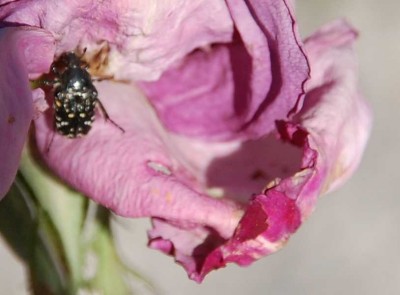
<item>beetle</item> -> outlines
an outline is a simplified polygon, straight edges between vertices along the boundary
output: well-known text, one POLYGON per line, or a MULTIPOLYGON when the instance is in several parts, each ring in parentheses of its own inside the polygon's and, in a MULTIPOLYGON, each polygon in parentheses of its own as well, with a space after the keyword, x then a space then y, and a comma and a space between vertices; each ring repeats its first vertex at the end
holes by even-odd
MULTIPOLYGON (((86 135, 90 130, 95 117, 95 109, 97 105, 101 108, 107 121, 109 121, 123 132, 125 131, 109 117, 104 107, 98 98, 98 93, 93 83, 92 77, 87 70, 87 66, 75 52, 65 52, 52 64, 51 69, 50 79, 44 79, 44 85, 52 87, 54 114, 54 126, 57 132, 70 138, 80 137, 86 135)), ((49 144, 48 149, 49 149, 54 137, 54 135, 49 144)))

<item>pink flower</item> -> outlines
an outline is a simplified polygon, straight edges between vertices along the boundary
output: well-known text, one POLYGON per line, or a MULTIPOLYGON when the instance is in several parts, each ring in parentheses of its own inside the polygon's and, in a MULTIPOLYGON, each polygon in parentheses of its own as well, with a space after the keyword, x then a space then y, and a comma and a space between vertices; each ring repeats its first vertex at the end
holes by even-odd
POLYGON ((4 159, 1 171, 0 194, 4 195, 15 176, 19 157, 33 114, 33 105, 38 109, 44 93, 36 89, 33 102, 28 80, 48 71, 55 51, 56 56, 79 47, 88 49, 85 57, 95 74, 115 78, 96 83, 100 99, 111 118, 125 129, 125 134, 99 115, 87 137, 72 140, 56 134, 49 153, 44 152, 54 133, 51 110, 35 120, 35 141, 43 159, 54 172, 75 188, 120 215, 130 217, 150 216, 154 226, 149 232, 149 245, 175 257, 193 279, 200 282, 209 271, 225 266, 229 262, 246 265, 281 248, 312 211, 319 196, 339 186, 353 173, 360 160, 370 130, 371 114, 357 86, 357 69, 352 45, 356 37, 355 31, 343 21, 333 23, 321 29, 302 44, 298 36, 290 3, 282 0, 216 1, 122 1, 103 2, 93 1, 36 1, 16 1, 0 5, 0 17, 4 23, 0 35, 0 60, 3 70, 0 75, 1 135, 0 153, 4 159))

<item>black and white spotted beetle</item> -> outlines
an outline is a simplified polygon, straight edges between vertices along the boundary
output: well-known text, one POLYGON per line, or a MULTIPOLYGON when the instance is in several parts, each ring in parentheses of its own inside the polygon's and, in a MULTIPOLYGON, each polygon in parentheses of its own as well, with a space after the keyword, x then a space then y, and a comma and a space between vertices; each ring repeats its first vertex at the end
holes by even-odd
MULTIPOLYGON (((74 52, 68 52, 61 55, 59 59, 54 62, 51 67, 51 80, 45 79, 45 85, 52 87, 54 99, 54 111, 55 127, 58 133, 71 138, 79 137, 87 134, 90 130, 95 117, 95 111, 96 105, 100 106, 106 118, 124 133, 124 130, 113 121, 109 117, 102 104, 98 99, 98 94, 97 90, 93 84, 92 79, 86 68, 86 66, 74 52)), ((49 147, 53 139, 52 137, 49 147)))

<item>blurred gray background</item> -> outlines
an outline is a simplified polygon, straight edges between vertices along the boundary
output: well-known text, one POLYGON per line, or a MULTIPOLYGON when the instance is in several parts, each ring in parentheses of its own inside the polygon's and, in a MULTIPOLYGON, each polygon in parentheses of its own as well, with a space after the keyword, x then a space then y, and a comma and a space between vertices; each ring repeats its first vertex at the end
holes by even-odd
MULTIPOLYGON (((357 46, 360 61, 361 85, 374 110, 374 125, 371 139, 360 168, 356 174, 343 188, 320 199, 316 211, 289 242, 283 250, 259 261, 247 268, 240 268, 234 265, 210 274, 203 284, 199 285, 189 280, 181 267, 173 263, 173 259, 146 247, 146 230, 149 226, 148 220, 122 221, 118 222, 117 228, 120 251, 126 261, 156 284, 161 295, 212 294, 300 294, 400 294, 400 231, 398 225, 400 221, 400 19, 400 2, 393 0, 374 1, 370 0, 297 0, 297 11, 301 33, 304 38, 321 25, 340 17, 346 17, 361 33, 357 46)), ((26 281, 24 268, 0 239, 0 294, 26 294, 26 281)))

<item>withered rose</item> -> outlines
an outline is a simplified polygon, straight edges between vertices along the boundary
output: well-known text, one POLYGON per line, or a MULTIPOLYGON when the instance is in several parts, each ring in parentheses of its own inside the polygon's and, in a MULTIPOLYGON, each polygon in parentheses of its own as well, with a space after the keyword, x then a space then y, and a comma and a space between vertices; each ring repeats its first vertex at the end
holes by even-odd
POLYGON ((281 248, 311 213, 319 196, 339 186, 353 173, 359 162, 370 130, 371 113, 358 88, 356 60, 352 47, 357 33, 343 20, 327 25, 303 42, 298 35, 291 2, 281 0, 173 1, 36 1, 10 1, 0 4, 0 62, 2 69, 0 75, 1 197, 7 192, 16 173, 21 152, 30 124, 34 117, 35 141, 43 159, 54 172, 72 186, 119 215, 129 217, 152 217, 153 227, 149 232, 149 245, 175 257, 193 279, 200 282, 207 273, 230 262, 246 265, 281 248), (107 79, 96 83, 100 99, 111 119, 124 128, 124 134, 99 113, 91 131, 84 138, 70 139, 57 134, 48 153, 46 148, 54 133, 52 107, 47 109, 42 89, 30 90, 30 81, 49 71, 51 64, 61 53, 87 48, 83 57, 89 64, 92 75, 107 79))

